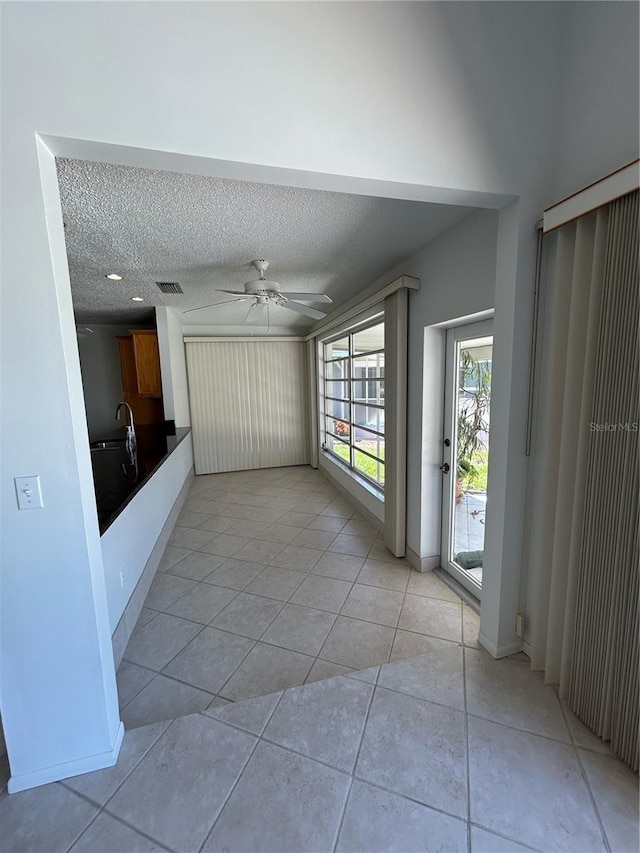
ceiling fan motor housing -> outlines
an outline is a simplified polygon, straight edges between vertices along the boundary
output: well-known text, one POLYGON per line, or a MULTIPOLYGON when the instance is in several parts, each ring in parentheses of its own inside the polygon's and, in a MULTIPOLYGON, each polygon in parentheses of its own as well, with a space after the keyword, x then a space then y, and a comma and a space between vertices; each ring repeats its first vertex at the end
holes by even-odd
POLYGON ((273 300, 278 304, 283 304, 288 300, 280 295, 280 287, 278 282, 265 279, 264 274, 269 266, 269 262, 263 259, 253 260, 252 264, 259 273, 259 279, 250 281, 245 283, 244 289, 247 294, 257 297, 257 304, 267 304, 269 300, 273 300))
POLYGON ((279 285, 278 282, 261 279, 245 282, 244 288, 245 292, 250 295, 276 297, 280 295, 279 285))

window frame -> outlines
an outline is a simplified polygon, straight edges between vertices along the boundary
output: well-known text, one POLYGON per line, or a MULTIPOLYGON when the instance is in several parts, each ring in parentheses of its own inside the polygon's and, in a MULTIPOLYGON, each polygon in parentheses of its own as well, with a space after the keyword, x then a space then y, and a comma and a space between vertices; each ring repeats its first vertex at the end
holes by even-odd
POLYGON ((372 488, 384 499, 385 483, 373 478, 356 466, 356 451, 376 462, 378 475, 381 466, 386 475, 386 459, 356 445, 356 430, 364 431, 373 437, 385 439, 386 432, 367 426, 363 426, 355 422, 355 409, 359 406, 385 412, 385 365, 364 366, 365 376, 354 376, 354 362, 361 358, 385 356, 385 346, 379 349, 364 352, 354 346, 354 338, 357 334, 380 325, 385 335, 385 320, 383 311, 349 327, 319 339, 319 407, 321 435, 321 448, 328 457, 355 479, 372 488), (333 358, 326 358, 327 347, 336 341, 348 340, 348 354, 333 358), (349 428, 348 436, 337 435, 328 428, 330 420, 347 423, 349 428), (337 384, 346 384, 346 398, 327 393, 327 385, 333 381, 337 384), (328 366, 337 363, 345 364, 343 378, 328 377, 328 366), (348 411, 348 419, 338 418, 329 413, 331 403, 336 403, 348 411), (329 438, 349 449, 348 460, 341 456, 326 442, 329 438), (365 393, 363 398, 355 398, 353 389, 360 384, 365 393), (377 386, 379 391, 382 384, 383 395, 379 393, 370 400, 370 392, 377 386), (377 370, 377 375, 371 376, 370 370, 377 370))

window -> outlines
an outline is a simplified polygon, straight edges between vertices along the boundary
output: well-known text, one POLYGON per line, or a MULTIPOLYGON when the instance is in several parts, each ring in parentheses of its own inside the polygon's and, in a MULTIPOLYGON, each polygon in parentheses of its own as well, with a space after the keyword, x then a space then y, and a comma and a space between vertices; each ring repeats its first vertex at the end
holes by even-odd
POLYGON ((323 449, 368 481, 383 490, 385 479, 384 334, 384 322, 376 323, 322 343, 324 402, 324 438, 323 449))

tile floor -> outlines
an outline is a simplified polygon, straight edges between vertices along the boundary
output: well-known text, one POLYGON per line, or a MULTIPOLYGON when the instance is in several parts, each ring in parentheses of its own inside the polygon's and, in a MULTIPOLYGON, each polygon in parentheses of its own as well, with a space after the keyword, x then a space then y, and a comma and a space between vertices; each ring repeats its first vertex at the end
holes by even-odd
POLYGON ((117 766, 11 796, 0 794, 0 850, 29 853, 149 853, 153 851, 312 853, 358 851, 440 851, 444 853, 517 853, 525 850, 630 853, 638 850, 638 779, 558 701, 556 692, 520 658, 494 661, 482 650, 454 644, 417 657, 311 683, 127 731, 117 766))
POLYGON ((408 574, 404 565, 384 560, 379 540, 307 468, 285 472, 288 497, 273 482, 242 491, 249 477, 220 478, 197 481, 163 565, 163 582, 155 584, 119 674, 124 719, 130 719, 117 766, 10 796, 6 793, 6 766, 0 769, 0 852, 5 853, 149 853, 153 851, 315 853, 322 851, 516 853, 525 850, 630 853, 638 850, 638 778, 573 716, 520 655, 494 662, 477 644, 477 617, 431 575, 408 574), (292 538, 276 553, 262 550, 272 539, 239 534, 280 530, 272 513, 287 514, 292 538), (261 521, 247 515, 244 528, 208 504, 236 513, 245 505, 240 497, 269 498, 261 521), (325 550, 292 541, 304 530, 318 546, 313 530, 334 535, 325 550), (360 563, 347 560, 332 571, 335 541, 360 563), (317 551, 319 556, 286 552, 284 567, 273 562, 287 547, 317 551), (390 631, 385 643, 371 644, 369 629, 390 631), (204 524, 220 526, 234 524, 203 539, 204 524), (156 703, 163 719, 145 724, 156 703), (325 580, 340 580, 346 587, 326 586, 325 580), (313 572, 325 555, 325 573, 313 572), (292 508, 291 488, 301 493, 292 508), (296 574, 295 584, 278 573, 296 574), (207 557, 222 557, 213 569, 207 557))
POLYGON ((118 673, 122 718, 127 729, 202 710, 227 701, 237 701, 443 648, 454 648, 463 641, 464 624, 473 644, 478 618, 440 579, 412 571, 406 560, 397 560, 385 547, 379 535, 317 470, 299 467, 197 477, 175 528, 118 673))

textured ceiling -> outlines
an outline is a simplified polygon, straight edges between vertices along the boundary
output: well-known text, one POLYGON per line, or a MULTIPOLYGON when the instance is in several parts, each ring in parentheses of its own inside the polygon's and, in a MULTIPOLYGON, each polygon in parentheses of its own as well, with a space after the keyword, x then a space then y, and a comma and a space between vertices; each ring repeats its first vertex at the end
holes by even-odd
MULTIPOLYGON (((166 305, 181 311, 234 298, 215 291, 223 287, 242 291, 244 282, 257 277, 250 261, 259 257, 271 261, 267 277, 278 281, 283 291, 324 292, 334 300, 332 310, 469 213, 470 209, 425 203, 269 185, 72 160, 59 159, 57 165, 74 307, 80 323, 135 323, 152 318, 151 306, 166 305), (156 288, 155 281, 179 282, 184 295, 164 295, 156 288), (125 276, 122 282, 109 282, 104 276, 113 271, 125 276), (145 302, 132 303, 131 296, 142 296, 145 302)), ((183 322, 190 325, 243 326, 249 303, 242 301, 182 315, 183 322)), ((315 322, 286 309, 271 308, 271 326, 301 331, 315 322)), ((250 317, 250 326, 263 323, 257 308, 250 317)))

